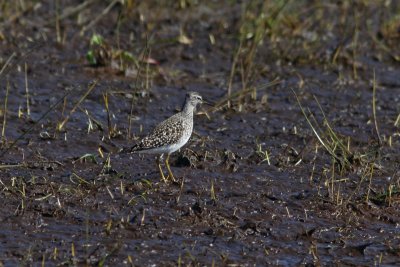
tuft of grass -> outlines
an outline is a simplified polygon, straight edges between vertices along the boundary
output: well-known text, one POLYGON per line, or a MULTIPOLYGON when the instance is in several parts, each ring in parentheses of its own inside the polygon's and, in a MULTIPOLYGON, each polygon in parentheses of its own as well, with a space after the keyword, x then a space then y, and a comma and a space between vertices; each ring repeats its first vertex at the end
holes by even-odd
POLYGON ((228 108, 232 107, 233 82, 236 76, 240 80, 241 86, 240 92, 238 96, 239 103, 238 104, 240 110, 243 103, 244 96, 249 88, 254 100, 257 90, 251 85, 257 74, 255 60, 259 46, 262 45, 267 33, 275 23, 277 18, 289 1, 278 1, 282 4, 276 4, 273 9, 268 5, 267 1, 251 1, 244 6, 239 29, 239 40, 238 49, 234 52, 230 73, 227 92, 228 98, 227 104, 228 108))
POLYGON ((319 142, 332 157, 335 161, 335 164, 338 164, 341 170, 346 169, 351 169, 352 163, 352 159, 354 158, 354 154, 350 150, 348 146, 346 146, 346 139, 337 134, 334 130, 326 116, 317 98, 314 95, 314 99, 323 115, 323 123, 321 126, 316 120, 314 114, 313 115, 309 109, 308 114, 302 105, 296 93, 292 90, 295 96, 302 113, 313 132, 319 142), (323 127, 326 131, 322 131, 323 127))
POLYGON ((108 153, 107 156, 106 160, 104 162, 101 172, 102 174, 106 174, 110 173, 111 169, 112 171, 111 160, 111 153, 108 153))
POLYGON ((104 127, 101 122, 96 119, 91 115, 87 109, 83 109, 83 108, 79 106, 78 108, 86 115, 88 120, 87 125, 88 123, 88 128, 87 132, 88 134, 95 129, 94 127, 96 126, 100 131, 104 131, 104 127))
POLYGON ((369 199, 375 203, 380 204, 384 204, 389 206, 393 206, 393 203, 399 203, 400 201, 400 188, 398 185, 390 184, 387 188, 387 189, 380 193, 378 193, 373 196, 369 197, 369 199))
POLYGON ((93 66, 102 66, 106 65, 111 56, 110 49, 104 40, 104 39, 101 35, 94 33, 91 38, 90 41, 90 48, 88 52, 86 54, 86 58, 90 65, 93 66))
POLYGON ((269 153, 267 149, 263 150, 262 148, 262 144, 258 142, 257 147, 256 153, 260 156, 261 156, 262 160, 259 164, 260 164, 266 161, 269 164, 267 165, 271 165, 270 160, 270 158, 269 153))
MULTIPOLYGON (((331 157, 332 161, 330 168, 324 168, 323 173, 323 177, 325 177, 325 186, 332 201, 338 205, 347 204, 353 199, 357 192, 365 192, 365 201, 369 201, 371 197, 371 192, 374 192, 372 188, 373 183, 374 171, 379 166, 376 162, 379 155, 379 144, 371 145, 366 152, 357 151, 353 152, 350 148, 350 137, 341 135, 336 132, 326 116, 317 98, 314 95, 314 99, 317 104, 322 115, 323 120, 322 124, 318 123, 314 115, 310 110, 306 110, 302 105, 296 93, 293 91, 299 106, 308 124, 319 143, 331 157), (348 196, 346 200, 343 194, 346 184, 352 180, 346 176, 351 173, 357 175, 360 179, 356 187, 348 196)), ((314 158, 314 166, 310 178, 310 182, 314 174, 316 156, 314 158)), ((375 101, 375 96, 372 100, 375 101)))

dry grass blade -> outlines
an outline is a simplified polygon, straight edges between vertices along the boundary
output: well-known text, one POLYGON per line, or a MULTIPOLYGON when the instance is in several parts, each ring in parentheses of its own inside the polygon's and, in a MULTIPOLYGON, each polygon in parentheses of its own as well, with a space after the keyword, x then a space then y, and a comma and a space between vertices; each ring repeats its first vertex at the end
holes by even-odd
MULTIPOLYGON (((135 100, 135 99, 136 98, 132 97, 130 112, 130 114, 128 120, 128 129, 127 138, 129 139, 131 136, 131 131, 133 115, 133 111, 135 100)), ((151 38, 151 37, 146 36, 146 43, 144 49, 143 47, 142 56, 141 62, 143 62, 146 56, 148 57, 150 52, 150 48, 149 46, 151 38)), ((140 76, 139 74, 141 70, 142 66, 142 64, 139 64, 137 74, 135 81, 135 85, 134 90, 137 90, 140 80, 140 76)))
POLYGON ((375 127, 376 134, 378 138, 379 142, 379 145, 383 144, 382 143, 378 126, 376 114, 376 89, 377 85, 376 80, 375 70, 374 68, 373 77, 373 92, 372 105, 373 111, 372 109, 373 114, 373 118, 375 127))
POLYGON ((42 120, 57 106, 63 101, 64 101, 65 97, 71 93, 72 91, 73 90, 66 92, 63 97, 62 97, 45 112, 38 120, 33 123, 31 127, 30 127, 13 142, 7 149, 0 154, 0 158, 6 154, 10 149, 14 147, 17 142, 23 138, 26 134, 30 133, 35 126, 42 120))
POLYGON ((6 93, 4 105, 4 112, 3 119, 2 132, 1 141, 4 143, 6 139, 5 132, 6 128, 7 112, 8 97, 9 93, 10 85, 8 80, 7 79, 6 93))
POLYGON ((87 30, 91 28, 103 17, 108 13, 109 13, 112 8, 119 2, 121 1, 119 0, 115 0, 111 2, 97 17, 92 20, 91 21, 88 25, 84 26, 81 31, 81 35, 83 35, 87 30))
POLYGON ((303 114, 303 115, 314 133, 317 138, 322 145, 330 154, 334 152, 331 151, 331 148, 326 144, 325 143, 320 136, 315 128, 311 122, 304 109, 297 95, 294 91, 292 88, 292 90, 295 96, 299 106, 303 114))
POLYGON ((16 168, 22 167, 26 167, 26 164, 22 163, 23 164, 12 164, 4 165, 0 165, 0 169, 16 168))
POLYGON ((69 7, 64 8, 64 9, 62 13, 63 14, 57 15, 57 18, 52 19, 48 21, 43 25, 46 26, 53 24, 56 20, 58 20, 60 21, 75 14, 83 10, 93 3, 97 1, 98 0, 89 0, 75 6, 69 7))
POLYGON ((211 181, 210 196, 213 201, 216 201, 217 199, 215 191, 214 182, 213 178, 211 181))
POLYGON ((399 127, 400 125, 400 114, 399 114, 396 119, 394 125, 394 126, 399 127))
POLYGON ((277 78, 270 82, 257 87, 255 89, 251 87, 244 90, 241 90, 237 92, 233 93, 229 96, 229 95, 216 103, 211 109, 212 109, 215 111, 224 106, 228 104, 228 102, 234 100, 234 99, 253 92, 254 90, 258 91, 259 90, 264 90, 268 88, 278 84, 282 82, 277 78))
POLYGON ((84 94, 74 106, 72 109, 63 121, 57 125, 57 130, 61 131, 69 119, 71 115, 75 112, 78 107, 82 102, 90 93, 95 87, 97 83, 97 80, 95 80, 89 87, 85 94, 84 94))
MULTIPOLYGON (((236 70, 236 66, 240 55, 241 49, 242 51, 242 46, 243 42, 241 38, 240 42, 239 47, 236 53, 235 54, 234 59, 232 64, 231 69, 228 86, 228 99, 230 99, 232 91, 232 87, 233 79, 235 75, 236 70)), ((231 106, 230 100, 227 101, 228 108, 232 107, 231 106)))
POLYGON ((25 85, 26 91, 25 89, 26 93, 26 103, 27 115, 30 116, 30 110, 29 99, 30 95, 29 97, 28 79, 27 71, 28 67, 26 61, 25 63, 25 85))
POLYGON ((107 115, 108 134, 108 136, 109 140, 113 134, 113 130, 112 125, 111 116, 109 108, 109 102, 108 93, 106 92, 103 96, 105 106, 107 115))
POLYGON ((16 56, 16 54, 14 51, 12 54, 7 60, 3 66, 0 71, 0 76, 1 76, 10 63, 12 59, 16 56))

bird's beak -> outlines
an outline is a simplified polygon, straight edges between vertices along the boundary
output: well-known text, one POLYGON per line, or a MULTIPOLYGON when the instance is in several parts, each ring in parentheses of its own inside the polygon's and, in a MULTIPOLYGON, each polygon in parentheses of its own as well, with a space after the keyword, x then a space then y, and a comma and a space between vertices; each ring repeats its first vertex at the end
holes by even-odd
POLYGON ((214 106, 214 103, 210 103, 210 102, 203 100, 202 99, 202 104, 205 104, 210 106, 214 106))

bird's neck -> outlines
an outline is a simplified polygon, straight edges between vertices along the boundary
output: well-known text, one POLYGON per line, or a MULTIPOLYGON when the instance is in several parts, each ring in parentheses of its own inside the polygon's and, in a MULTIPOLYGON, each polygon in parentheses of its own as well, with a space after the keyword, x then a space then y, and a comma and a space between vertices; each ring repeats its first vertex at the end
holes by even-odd
POLYGON ((185 103, 184 107, 183 105, 182 113, 187 116, 193 116, 194 110, 195 109, 193 105, 186 103, 185 103))

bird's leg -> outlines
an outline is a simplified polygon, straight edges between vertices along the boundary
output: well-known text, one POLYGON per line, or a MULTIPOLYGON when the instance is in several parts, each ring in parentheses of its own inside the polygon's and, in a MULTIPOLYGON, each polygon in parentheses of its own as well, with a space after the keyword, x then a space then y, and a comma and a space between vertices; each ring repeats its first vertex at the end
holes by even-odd
POLYGON ((160 174, 161 177, 164 182, 166 183, 167 181, 166 177, 164 175, 161 165, 161 160, 163 156, 163 154, 162 154, 158 157, 157 158, 157 163, 160 174))
POLYGON ((170 154, 168 154, 166 158, 165 162, 169 175, 168 177, 171 179, 172 179, 172 181, 176 182, 176 180, 170 168, 169 161, 170 154))

